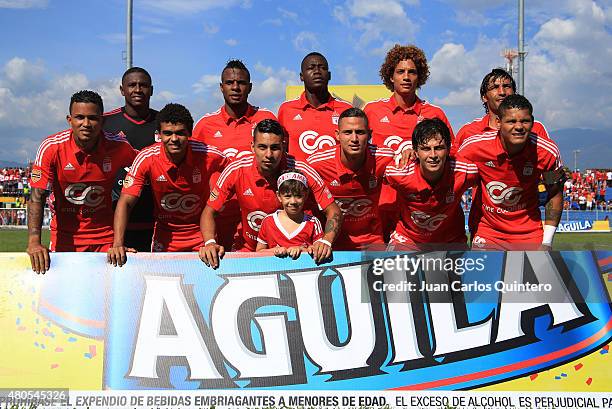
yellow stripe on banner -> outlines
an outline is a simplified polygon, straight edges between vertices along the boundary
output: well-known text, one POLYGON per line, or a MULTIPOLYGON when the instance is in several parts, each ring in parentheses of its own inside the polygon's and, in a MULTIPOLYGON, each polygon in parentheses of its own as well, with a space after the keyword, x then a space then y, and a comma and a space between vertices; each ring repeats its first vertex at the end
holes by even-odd
MULTIPOLYGON (((389 97, 392 93, 383 85, 329 85, 329 91, 333 96, 344 100, 356 107, 362 108, 368 102, 389 97)), ((305 87, 301 86, 286 86, 286 99, 289 100, 299 98, 305 87)))

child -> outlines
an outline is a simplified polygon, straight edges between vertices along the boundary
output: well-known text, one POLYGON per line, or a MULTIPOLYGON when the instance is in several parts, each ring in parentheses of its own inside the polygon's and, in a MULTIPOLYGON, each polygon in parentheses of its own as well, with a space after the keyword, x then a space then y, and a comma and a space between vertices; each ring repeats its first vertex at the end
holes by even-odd
POLYGON ((280 175, 277 182, 277 197, 283 209, 270 214, 264 218, 261 224, 257 240, 257 246, 256 251, 264 251, 273 253, 276 257, 284 257, 288 255, 294 259, 298 258, 303 250, 311 254, 311 245, 322 237, 322 228, 319 220, 315 217, 304 213, 303 208, 308 195, 308 189, 307 178, 297 170, 287 170, 280 175))

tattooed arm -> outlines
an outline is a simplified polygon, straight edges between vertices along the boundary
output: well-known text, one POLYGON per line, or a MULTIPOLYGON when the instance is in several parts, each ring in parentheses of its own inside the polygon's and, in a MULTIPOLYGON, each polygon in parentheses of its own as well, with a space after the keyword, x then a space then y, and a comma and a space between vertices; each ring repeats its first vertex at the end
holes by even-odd
POLYGON ((325 208, 326 222, 323 237, 315 242, 312 247, 312 256, 315 262, 319 263, 331 257, 332 253, 331 245, 335 240, 340 230, 343 217, 340 209, 336 203, 333 202, 325 208))
POLYGON ((545 206, 544 236, 542 244, 546 250, 551 249, 554 234, 559 223, 560 222, 563 210, 563 200, 562 189, 559 183, 549 185, 545 185, 548 193, 548 200, 545 206))
POLYGON ((44 210, 44 206, 48 192, 40 188, 32 188, 31 195, 28 204, 28 246, 26 251, 29 254, 32 268, 36 273, 44 273, 50 269, 50 259, 48 247, 42 245, 41 240, 41 234, 44 210))

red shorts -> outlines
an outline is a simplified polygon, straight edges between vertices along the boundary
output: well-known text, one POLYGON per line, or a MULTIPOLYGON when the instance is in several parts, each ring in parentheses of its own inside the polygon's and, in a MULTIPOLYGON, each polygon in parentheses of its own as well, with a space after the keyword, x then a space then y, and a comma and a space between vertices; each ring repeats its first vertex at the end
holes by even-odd
POLYGON ((543 237, 541 235, 524 238, 519 236, 511 239, 498 237, 485 233, 479 233, 477 232, 472 239, 472 250, 500 250, 509 251, 530 250, 532 251, 540 249, 543 237))
POLYGON ((467 249, 467 237, 464 235, 446 243, 429 243, 417 242, 403 234, 393 231, 391 234, 388 249, 390 251, 406 251, 427 250, 431 251, 436 250, 463 250, 467 249))
POLYGON ((157 227, 156 225, 153 236, 153 241, 151 247, 151 252, 186 252, 199 251, 199 248, 204 245, 204 243, 199 226, 180 227, 181 229, 172 228, 170 229, 157 227))
POLYGON ((113 243, 93 244, 86 244, 82 245, 70 244, 64 244, 62 243, 54 244, 53 241, 50 245, 50 250, 53 252, 107 252, 111 247, 113 243))

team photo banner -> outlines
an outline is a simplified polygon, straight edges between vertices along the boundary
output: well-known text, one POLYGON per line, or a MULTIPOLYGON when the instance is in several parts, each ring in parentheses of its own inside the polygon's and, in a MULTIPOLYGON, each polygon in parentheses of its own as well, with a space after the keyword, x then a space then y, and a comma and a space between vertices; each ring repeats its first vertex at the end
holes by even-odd
POLYGON ((135 254, 122 269, 106 265, 105 254, 53 254, 51 271, 38 277, 31 271, 25 254, 1 255, 2 275, 0 282, 0 383, 9 388, 63 388, 86 391, 107 390, 177 391, 200 390, 233 396, 267 390, 276 395, 291 391, 310 396, 318 390, 342 396, 345 391, 361 391, 366 396, 388 398, 368 401, 362 405, 398 405, 391 395, 367 393, 371 391, 432 391, 471 390, 486 391, 609 392, 608 344, 612 333, 612 313, 609 298, 612 252, 472 252, 444 251, 424 253, 336 252, 331 263, 317 265, 306 255, 295 261, 269 257, 227 255, 218 270, 207 269, 195 254, 135 254))

